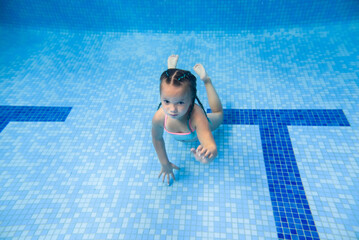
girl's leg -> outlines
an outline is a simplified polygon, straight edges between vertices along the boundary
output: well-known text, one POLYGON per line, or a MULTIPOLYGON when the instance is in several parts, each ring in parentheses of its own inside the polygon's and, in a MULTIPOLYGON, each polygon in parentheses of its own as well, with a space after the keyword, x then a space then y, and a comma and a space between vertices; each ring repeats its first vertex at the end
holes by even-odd
POLYGON ((168 69, 172 69, 176 68, 177 63, 179 56, 177 55, 173 55, 169 56, 167 61, 168 67, 168 69))
POLYGON ((202 81, 204 82, 207 94, 207 96, 212 113, 209 113, 208 116, 211 121, 211 131, 213 131, 219 127, 222 124, 223 120, 223 108, 221 102, 217 93, 213 85, 211 80, 208 76, 204 68, 201 64, 198 64, 194 66, 194 68, 195 72, 199 75, 202 81))
POLYGON ((219 127, 222 124, 223 120, 223 110, 221 102, 217 93, 211 81, 211 79, 208 79, 205 83, 206 90, 209 103, 212 113, 208 113, 208 117, 211 121, 211 131, 213 131, 219 127))

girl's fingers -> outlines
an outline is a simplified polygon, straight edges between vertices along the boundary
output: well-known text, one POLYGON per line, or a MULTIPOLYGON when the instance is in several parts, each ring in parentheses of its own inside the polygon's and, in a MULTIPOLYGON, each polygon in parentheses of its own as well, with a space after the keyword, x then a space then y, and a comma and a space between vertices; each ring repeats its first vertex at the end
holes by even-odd
POLYGON ((197 152, 202 156, 203 156, 207 153, 207 149, 206 149, 200 145, 199 147, 198 145, 197 152))
POLYGON ((196 154, 196 149, 195 148, 191 148, 190 152, 191 150, 191 153, 196 154))
POLYGON ((208 164, 208 159, 207 158, 203 158, 202 161, 203 164, 208 164))
POLYGON ((200 145, 199 145, 196 151, 196 152, 199 156, 203 156, 205 154, 206 150, 205 148, 204 148, 200 145))
POLYGON ((200 153, 201 156, 205 156, 209 153, 207 153, 207 149, 202 149, 202 151, 200 153))
POLYGON ((167 181, 168 185, 170 185, 170 181, 171 175, 173 179, 175 182, 175 176, 172 169, 180 170, 180 168, 174 164, 172 162, 170 166, 171 167, 169 167, 164 170, 163 168, 158 176, 159 179, 162 176, 162 182, 164 182, 167 176, 167 181), (163 174, 163 176, 161 175, 163 174))
POLYGON ((201 156, 207 158, 210 153, 209 151, 208 153, 206 149, 204 149, 203 151, 202 149, 201 156))
POLYGON ((201 161, 201 157, 199 157, 199 155, 195 153, 193 156, 194 157, 196 161, 201 161))
POLYGON ((163 177, 162 181, 163 179, 163 183, 165 181, 166 173, 164 173, 163 177))
MULTIPOLYGON (((172 163, 172 167, 177 170, 179 170, 181 169, 177 166, 173 164, 172 163)), ((173 174, 173 173, 172 172, 172 174, 173 174)))

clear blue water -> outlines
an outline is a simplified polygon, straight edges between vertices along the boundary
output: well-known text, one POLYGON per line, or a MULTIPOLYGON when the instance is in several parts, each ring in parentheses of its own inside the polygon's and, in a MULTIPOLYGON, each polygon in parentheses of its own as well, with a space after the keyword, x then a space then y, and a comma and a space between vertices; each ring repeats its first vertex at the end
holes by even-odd
MULTIPOLYGON (((358 43, 359 39, 359 4, 355 1, 259 1, 243 2, 192 1, 179 5, 175 1, 117 3, 113 1, 92 1, 89 6, 83 1, 1 1, 0 31, 0 239, 359 239, 359 79, 358 43), (220 154, 211 165, 201 165, 191 157, 189 150, 200 143, 180 143, 164 135, 169 158, 182 169, 176 172, 177 181, 168 186, 157 179, 160 166, 150 138, 151 120, 159 101, 159 76, 166 67, 167 56, 175 53, 180 55, 178 68, 189 69, 198 62, 206 67, 221 98, 225 111, 225 122, 214 134, 220 154)), ((198 82, 198 95, 208 109, 204 86, 198 82)))

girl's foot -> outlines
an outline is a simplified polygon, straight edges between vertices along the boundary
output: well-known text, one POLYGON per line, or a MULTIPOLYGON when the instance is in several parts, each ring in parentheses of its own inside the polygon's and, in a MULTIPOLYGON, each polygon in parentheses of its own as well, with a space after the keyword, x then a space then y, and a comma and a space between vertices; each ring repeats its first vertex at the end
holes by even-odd
POLYGON ((177 63, 179 56, 177 55, 172 55, 168 57, 168 69, 172 69, 176 68, 177 63))
POLYGON ((206 83, 206 82, 210 81, 210 79, 207 74, 202 64, 196 64, 193 68, 195 72, 199 75, 201 80, 206 83))

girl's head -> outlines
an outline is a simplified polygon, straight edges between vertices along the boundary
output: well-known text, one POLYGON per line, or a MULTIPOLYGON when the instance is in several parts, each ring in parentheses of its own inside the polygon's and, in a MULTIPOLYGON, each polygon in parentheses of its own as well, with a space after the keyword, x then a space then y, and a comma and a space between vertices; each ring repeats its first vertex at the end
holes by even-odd
POLYGON ((205 112, 201 103, 197 96, 196 77, 189 71, 178 69, 169 69, 162 73, 160 80, 160 88, 161 102, 158 108, 162 105, 164 112, 171 117, 176 119, 180 119, 188 113, 188 118, 190 118, 196 99, 199 104, 205 112))
POLYGON ((169 69, 162 73, 160 80, 161 80, 160 86, 161 104, 166 114, 173 118, 179 119, 188 113, 190 114, 193 108, 197 90, 196 87, 196 77, 188 71, 177 69, 169 69))

